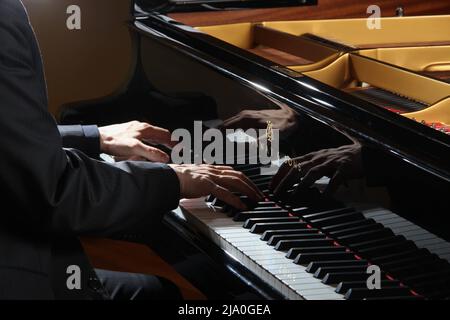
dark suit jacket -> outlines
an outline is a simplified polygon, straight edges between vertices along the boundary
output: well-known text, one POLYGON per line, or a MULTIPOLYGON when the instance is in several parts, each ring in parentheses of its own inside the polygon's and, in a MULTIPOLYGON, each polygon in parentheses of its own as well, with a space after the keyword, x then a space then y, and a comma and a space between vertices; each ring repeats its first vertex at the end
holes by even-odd
POLYGON ((112 165, 91 159, 98 150, 98 140, 90 138, 89 134, 79 127, 68 134, 61 128, 63 139, 53 118, 47 110, 46 88, 38 45, 23 6, 19 0, 0 0, 0 198, 2 205, 0 212, 0 298, 95 298, 97 290, 93 275, 76 239, 80 235, 105 236, 131 230, 136 226, 145 222, 150 225, 160 219, 162 213, 177 206, 179 198, 179 183, 175 172, 166 165, 139 162, 123 162, 112 165), (82 290, 68 290, 66 286, 67 268, 71 264, 79 265, 82 270, 82 290), (66 146, 77 147, 81 150, 63 148, 63 140, 66 146), (74 138, 80 130, 84 133, 74 138))

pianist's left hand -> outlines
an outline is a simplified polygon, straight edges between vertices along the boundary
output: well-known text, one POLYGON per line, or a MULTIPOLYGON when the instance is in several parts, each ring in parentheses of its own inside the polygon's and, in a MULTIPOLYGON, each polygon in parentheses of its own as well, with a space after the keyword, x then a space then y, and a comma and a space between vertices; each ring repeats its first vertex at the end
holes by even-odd
POLYGON ((308 187, 321 178, 327 176, 331 178, 325 192, 329 194, 334 193, 342 183, 350 179, 359 178, 363 176, 363 168, 361 156, 361 145, 357 143, 350 145, 345 145, 337 148, 325 149, 310 153, 297 158, 293 158, 290 162, 284 162, 273 179, 271 185, 272 190, 276 196, 283 193, 297 183, 301 186, 308 187))
POLYGON ((99 128, 100 136, 100 147, 102 152, 113 156, 118 160, 146 160, 154 162, 160 162, 167 163, 170 158, 165 152, 157 148, 148 145, 147 143, 164 145, 168 147, 173 147, 176 142, 171 141, 171 135, 169 131, 165 129, 151 125, 147 123, 135 121, 125 123, 112 125, 99 128))

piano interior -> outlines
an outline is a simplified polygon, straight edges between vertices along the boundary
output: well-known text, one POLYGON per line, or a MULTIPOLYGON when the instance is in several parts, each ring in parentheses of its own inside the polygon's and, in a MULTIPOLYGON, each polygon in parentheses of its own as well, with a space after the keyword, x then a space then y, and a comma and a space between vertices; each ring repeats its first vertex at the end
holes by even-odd
POLYGON ((359 98, 429 126, 450 135, 450 27, 450 16, 427 16, 425 17, 403 17, 385 18, 381 20, 382 28, 375 30, 368 29, 366 19, 354 19, 266 22, 229 24, 197 27, 201 31, 301 74, 307 76, 359 98))

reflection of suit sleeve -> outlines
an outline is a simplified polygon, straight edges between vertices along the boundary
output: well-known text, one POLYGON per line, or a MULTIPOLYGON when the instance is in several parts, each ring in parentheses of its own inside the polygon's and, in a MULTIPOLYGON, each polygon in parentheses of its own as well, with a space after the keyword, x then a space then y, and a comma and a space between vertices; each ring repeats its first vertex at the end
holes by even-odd
POLYGON ((77 149, 94 158, 98 157, 100 153, 100 137, 98 128, 94 125, 85 126, 79 125, 59 125, 58 129, 62 139, 62 143, 63 147, 77 149))
POLYGON ((179 199, 179 183, 175 172, 167 165, 138 162, 125 162, 114 164, 107 164, 90 158, 82 152, 74 149, 63 149, 62 140, 55 121, 47 110, 47 100, 41 60, 35 38, 24 9, 18 0, 0 0, 0 143, 2 154, 0 158, 0 192, 10 203, 11 210, 2 210, 0 220, 19 224, 21 228, 28 227, 37 232, 46 231, 68 234, 108 235, 130 229, 143 222, 147 223, 160 218, 161 213, 176 207, 179 199))

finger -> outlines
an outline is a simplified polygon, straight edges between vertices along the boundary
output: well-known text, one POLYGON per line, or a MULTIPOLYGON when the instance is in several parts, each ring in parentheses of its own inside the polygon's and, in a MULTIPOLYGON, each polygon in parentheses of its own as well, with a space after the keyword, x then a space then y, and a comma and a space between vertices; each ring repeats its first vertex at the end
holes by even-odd
POLYGON ((286 162, 284 162, 280 167, 276 174, 273 177, 269 188, 270 188, 271 191, 274 191, 278 186, 284 178, 289 172, 293 165, 292 163, 291 165, 286 162))
POLYGON ((250 115, 240 115, 230 119, 230 121, 228 121, 224 122, 222 126, 227 129, 245 129, 243 130, 250 128, 260 129, 265 128, 265 122, 263 121, 257 121, 260 120, 250 115))
POLYGON ((299 181, 300 177, 300 172, 299 172, 297 167, 293 166, 286 175, 281 181, 278 186, 274 189, 274 193, 275 197, 279 197, 281 195, 286 193, 286 191, 299 181))
POLYGON ((136 147, 134 151, 136 156, 140 156, 150 161, 154 162, 158 162, 167 163, 170 159, 170 157, 164 152, 154 147, 149 146, 144 144, 144 143, 139 142, 136 147))
POLYGON ((224 165, 214 165, 206 164, 202 164, 199 166, 212 169, 227 170, 234 170, 233 167, 224 165))
POLYGON ((225 120, 222 124, 221 127, 226 128, 232 128, 235 124, 239 123, 242 117, 240 114, 239 114, 225 120))
POLYGON ((223 167, 228 169, 226 169, 221 170, 214 166, 211 167, 206 170, 210 171, 205 174, 212 173, 218 176, 229 176, 234 177, 240 179, 250 187, 254 192, 258 194, 260 200, 264 198, 264 195, 252 181, 244 173, 234 170, 231 168, 223 167))
POLYGON ((144 129, 141 133, 141 140, 144 140, 159 144, 162 144, 166 146, 171 147, 175 146, 178 142, 174 141, 171 140, 171 133, 166 129, 155 126, 150 125, 144 129))
POLYGON ((148 160, 140 156, 136 156, 132 155, 134 156, 115 156, 113 157, 116 162, 125 161, 146 161, 148 160))
POLYGON ((337 190, 345 181, 345 177, 343 173, 340 171, 338 169, 330 180, 324 192, 324 194, 329 195, 333 195, 337 190))
POLYGON ((318 166, 314 167, 307 172, 304 176, 300 183, 301 187, 309 187, 315 183, 318 180, 323 177, 327 175, 328 170, 328 166, 320 165, 322 166, 318 166))
POLYGON ((257 187, 251 179, 243 173, 238 171, 232 170, 225 170, 223 174, 228 174, 236 177, 244 181, 248 186, 252 188, 255 193, 258 194, 259 200, 261 200, 265 197, 261 190, 257 187))
POLYGON ((311 160, 312 161, 305 161, 298 164, 299 177, 302 178, 304 178, 307 173, 312 169, 317 166, 321 165, 321 163, 316 163, 311 160))
POLYGON ((313 152, 306 154, 302 156, 298 157, 295 159, 297 162, 298 163, 306 162, 311 160, 312 159, 317 156, 317 152, 313 152))
POLYGON ((253 188, 244 181, 239 178, 234 176, 220 175, 210 174, 211 179, 217 184, 228 189, 229 190, 243 194, 256 201, 262 200, 260 193, 253 188))
POLYGON ((235 208, 242 210, 246 210, 247 209, 246 205, 242 202, 240 198, 225 188, 222 187, 218 185, 215 185, 212 192, 213 196, 214 196, 235 208))

